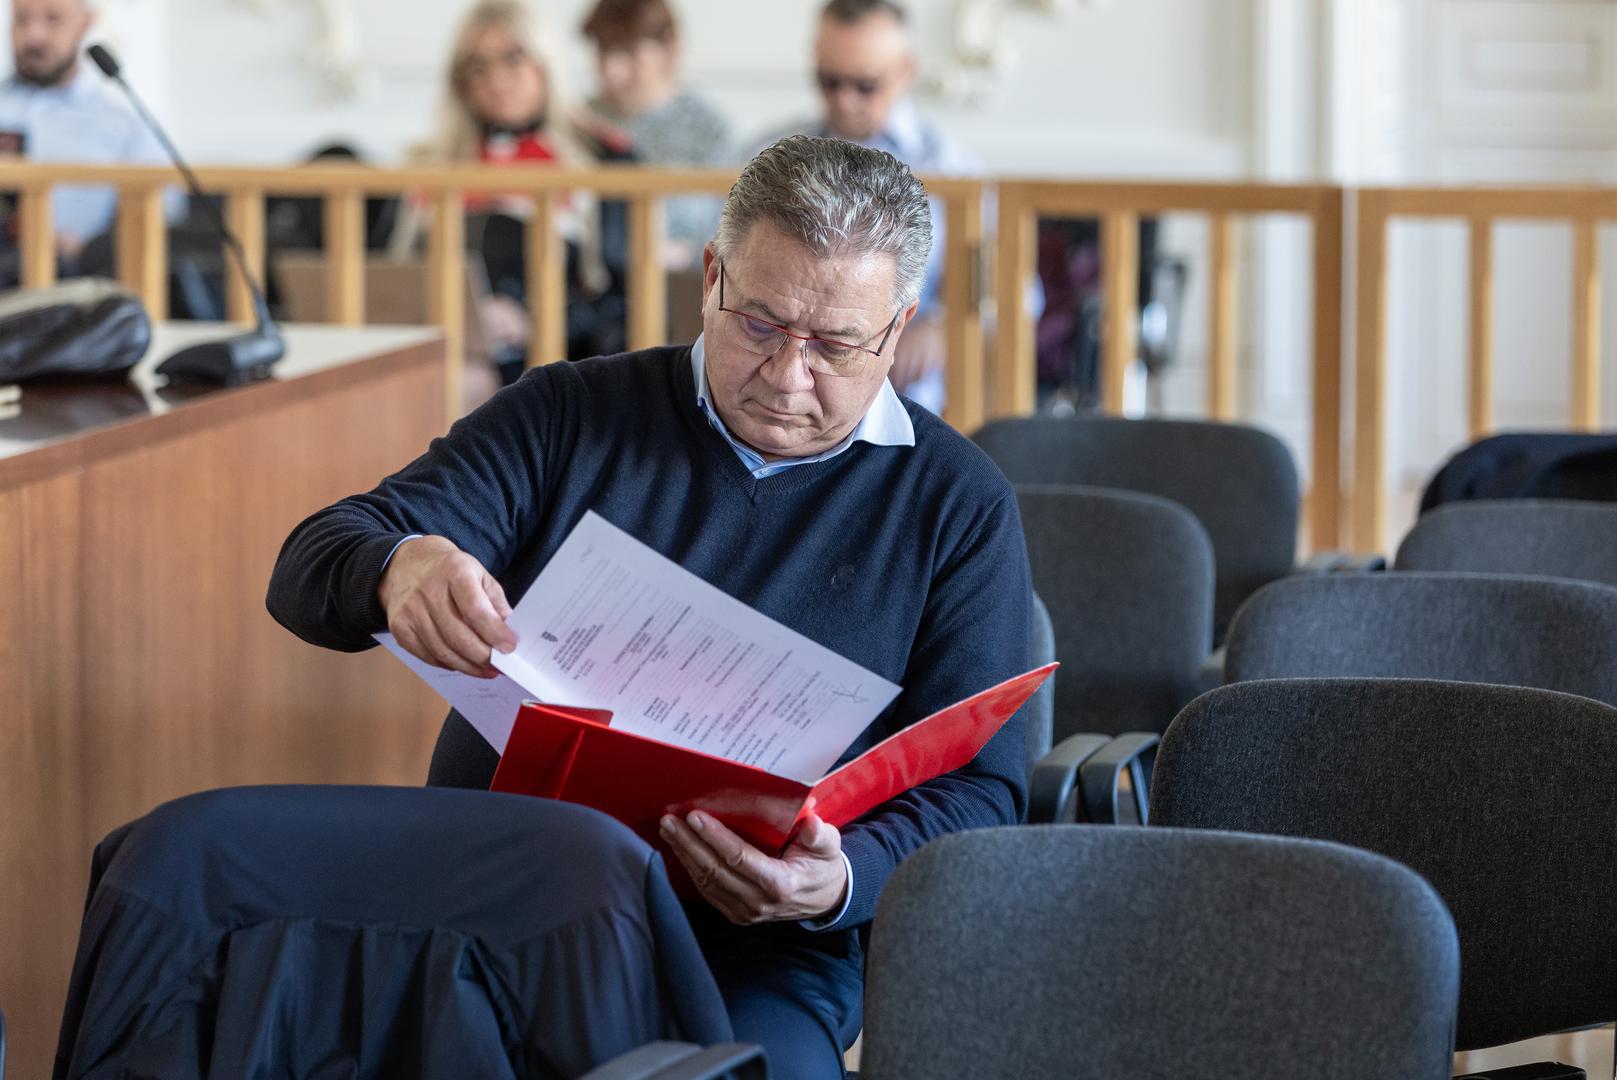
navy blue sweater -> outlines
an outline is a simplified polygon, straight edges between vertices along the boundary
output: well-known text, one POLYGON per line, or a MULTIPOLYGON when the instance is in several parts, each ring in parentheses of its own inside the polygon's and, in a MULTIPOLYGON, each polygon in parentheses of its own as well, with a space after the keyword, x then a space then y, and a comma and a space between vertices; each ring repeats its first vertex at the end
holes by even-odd
MULTIPOLYGON (((300 523, 283 548, 269 587, 268 609, 281 624, 313 644, 344 650, 365 649, 387 624, 376 588, 386 556, 407 533, 441 534, 480 561, 515 604, 584 513, 591 510, 734 597, 905 688, 898 698, 847 751, 845 761, 908 723, 1029 668, 1029 570, 1014 493, 984 453, 928 412, 906 402, 917 435, 914 448, 856 443, 838 456, 755 480, 697 407, 688 346, 538 367, 434 441, 425 454, 366 494, 346 499, 300 523)), ((899 861, 929 839, 951 831, 1017 822, 1025 806, 1025 730, 1018 715, 964 768, 910 790, 844 830, 843 844, 854 873, 854 892, 839 929, 869 923, 880 891, 899 861)))

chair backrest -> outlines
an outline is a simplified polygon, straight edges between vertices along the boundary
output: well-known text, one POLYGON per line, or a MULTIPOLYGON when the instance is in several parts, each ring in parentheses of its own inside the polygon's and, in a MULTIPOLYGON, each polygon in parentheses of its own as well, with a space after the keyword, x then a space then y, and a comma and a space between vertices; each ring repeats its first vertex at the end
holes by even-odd
POLYGON ((1264 587, 1237 613, 1226 644, 1225 677, 1227 682, 1283 678, 1371 677, 1439 679, 1527 686, 1572 693, 1617 705, 1617 588, 1577 581, 1519 576, 1430 573, 1347 573, 1295 576, 1264 587))
POLYGON ((1049 607, 1060 668, 1055 690, 1054 739, 1080 731, 1112 734, 1135 730, 1161 731, 1196 691, 1198 670, 1210 652, 1214 562, 1208 535, 1188 509, 1165 499, 1120 491, 1055 485, 1016 486, 1035 590, 1049 607))
POLYGON ((1464 1050, 1617 1019, 1617 784, 1612 784, 1612 762, 1617 759, 1617 710, 1587 699, 1543 690, 1420 680, 1308 680, 1237 683, 1203 694, 1177 717, 1160 744, 1152 786, 1150 818, 1154 825, 1238 830, 1331 840, 1375 851, 1408 865, 1431 883, 1453 914, 1460 941, 1462 978, 1457 1045, 1464 1050))
POLYGON ((1422 516, 1400 546, 1393 566, 1399 570, 1454 571, 1543 575, 1617 584, 1617 505, 1576 501, 1542 500, 1491 500, 1447 504, 1422 516))
POLYGON ((1097 1080, 1306 1076, 1314 1078, 1448 1078, 1459 965, 1453 927, 1437 896, 1413 872, 1375 855, 1327 844, 1215 833, 1097 826, 1046 826, 966 832, 933 841, 901 865, 880 897, 868 964, 861 1074, 867 1080, 1080 1076, 1097 1080))
MULTIPOLYGON (((1053 675, 1046 679, 1023 707, 1026 714, 1027 748, 1029 768, 1049 752, 1053 743, 1053 723, 1056 679, 1053 675)), ((1035 666, 1042 666, 1058 659, 1052 621, 1048 608, 1035 591, 1032 597, 1032 628, 1033 634, 1031 662, 1035 666)))
POLYGON ((1291 571, 1296 560, 1300 484, 1291 454, 1279 439, 1257 428, 1231 423, 1091 417, 1072 418, 1028 417, 992 421, 973 436, 1013 483, 1082 485, 1122 489, 1163 497, 1187 507, 1207 530, 1216 559, 1215 636, 1218 640, 1238 605, 1258 587, 1291 571))

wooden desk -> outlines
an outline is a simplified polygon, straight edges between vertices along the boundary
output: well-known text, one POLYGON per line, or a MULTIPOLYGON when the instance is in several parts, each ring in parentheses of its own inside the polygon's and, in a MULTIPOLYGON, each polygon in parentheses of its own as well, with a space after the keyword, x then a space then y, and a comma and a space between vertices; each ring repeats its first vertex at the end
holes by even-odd
POLYGON ((444 707, 389 657, 377 653, 348 657, 304 645, 269 619, 263 603, 268 577, 281 542, 301 517, 344 495, 363 490, 416 455, 443 426, 444 347, 438 331, 415 328, 288 327, 288 354, 272 380, 229 389, 166 388, 150 373, 157 360, 218 328, 165 326, 131 381, 109 385, 25 386, 13 403, 0 391, 0 1004, 10 1024, 13 1075, 48 1076, 77 937, 92 849, 108 831, 170 798, 209 787, 268 782, 421 783, 444 707))

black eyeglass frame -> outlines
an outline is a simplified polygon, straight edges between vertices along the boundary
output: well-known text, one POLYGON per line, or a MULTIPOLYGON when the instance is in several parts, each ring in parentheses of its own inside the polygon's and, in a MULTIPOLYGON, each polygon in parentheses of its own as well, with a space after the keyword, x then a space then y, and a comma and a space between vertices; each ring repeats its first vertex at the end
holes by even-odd
MULTIPOLYGON (((785 327, 753 314, 729 308, 725 305, 724 297, 727 273, 724 263, 721 258, 718 304, 718 311, 767 326, 791 339, 803 342, 821 342, 827 345, 856 350, 880 358, 896 328, 898 318, 903 312, 902 308, 897 310, 887 326, 877 347, 873 351, 869 346, 811 335, 798 334, 785 327)), ((856 376, 864 371, 862 364, 859 371, 846 373, 847 378, 856 376)), ((835 377, 841 373, 825 372, 835 377)))

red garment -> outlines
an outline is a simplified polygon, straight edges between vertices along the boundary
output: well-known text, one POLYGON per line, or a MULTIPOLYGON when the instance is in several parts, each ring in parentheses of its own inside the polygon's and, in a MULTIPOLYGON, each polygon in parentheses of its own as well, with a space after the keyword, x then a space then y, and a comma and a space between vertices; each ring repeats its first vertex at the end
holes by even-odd
MULTIPOLYGON (((558 158, 547 136, 537 130, 520 134, 498 132, 487 135, 479 148, 479 162, 492 165, 524 164, 533 165, 556 162, 558 158)), ((490 211, 501 198, 517 197, 512 194, 468 193, 464 202, 467 212, 490 211)))

